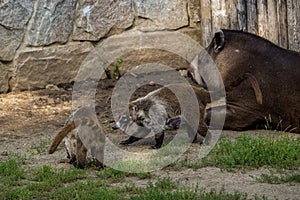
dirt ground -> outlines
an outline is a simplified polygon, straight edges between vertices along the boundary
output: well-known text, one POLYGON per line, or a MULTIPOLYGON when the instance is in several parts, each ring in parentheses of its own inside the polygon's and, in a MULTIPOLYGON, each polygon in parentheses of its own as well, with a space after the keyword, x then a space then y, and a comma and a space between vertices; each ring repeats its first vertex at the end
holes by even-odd
MULTIPOLYGON (((46 149, 55 135, 62 127, 68 117, 71 113, 72 101, 72 88, 67 86, 62 88, 50 87, 47 89, 36 91, 15 92, 0 95, 0 160, 5 159, 9 152, 19 153, 25 155, 30 155, 32 150, 38 147, 46 149)), ((231 192, 238 191, 247 193, 249 198, 253 198, 256 193, 259 196, 265 196, 271 199, 299 199, 300 195, 300 184, 274 184, 260 183, 253 178, 269 171, 263 168, 261 169, 248 171, 226 172, 214 167, 208 167, 195 170, 187 168, 181 171, 173 171, 169 169, 154 172, 153 178, 168 176, 179 179, 181 184, 195 186, 196 184, 209 190, 213 188, 219 189, 224 187, 227 192, 231 192)), ((110 128, 114 122, 109 110, 110 109, 109 98, 115 83, 114 81, 109 80, 107 81, 102 81, 99 85, 100 94, 99 91, 96 96, 96 110, 99 114, 100 121, 105 124, 108 131, 108 135, 116 144, 127 137, 122 131, 112 131, 110 128)), ((60 166, 68 165, 57 163, 61 159, 66 158, 66 152, 61 146, 54 154, 48 155, 46 151, 34 154, 28 164, 38 167, 43 165, 60 166)), ((134 182, 140 186, 147 185, 148 180, 139 180, 132 177, 128 177, 125 182, 134 182)), ((149 145, 138 144, 126 148, 135 151, 140 148, 148 148, 149 145)), ((192 145, 190 153, 196 152, 197 145, 192 145)), ((227 131, 225 134, 233 135, 238 134, 227 131)), ((156 86, 148 86, 153 88, 156 86)))

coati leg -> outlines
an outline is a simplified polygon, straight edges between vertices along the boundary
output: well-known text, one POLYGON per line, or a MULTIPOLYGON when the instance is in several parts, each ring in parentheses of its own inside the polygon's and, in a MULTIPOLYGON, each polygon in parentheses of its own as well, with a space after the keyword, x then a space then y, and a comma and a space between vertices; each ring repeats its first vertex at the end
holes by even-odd
POLYGON ((163 144, 164 136, 164 132, 163 131, 160 133, 155 134, 155 140, 156 144, 153 146, 152 147, 153 149, 157 149, 161 148, 162 144, 163 144))
POLYGON ((76 158, 75 162, 71 163, 77 168, 81 168, 82 169, 84 168, 86 164, 86 160, 87 150, 82 142, 78 136, 76 144, 76 158))
MULTIPOLYGON (((187 121, 183 119, 181 115, 170 118, 166 121, 165 129, 166 128, 168 130, 176 130, 180 128, 180 125, 186 131, 188 135, 191 140, 192 143, 195 143, 197 140, 197 133, 194 133, 194 131, 191 126, 187 123, 187 121), (182 126, 181 124, 182 122, 182 126)), ((198 128, 198 134, 200 130, 198 128)))
POLYGON ((121 145, 128 145, 140 140, 141 139, 143 139, 138 137, 132 136, 129 137, 129 138, 120 142, 121 145))

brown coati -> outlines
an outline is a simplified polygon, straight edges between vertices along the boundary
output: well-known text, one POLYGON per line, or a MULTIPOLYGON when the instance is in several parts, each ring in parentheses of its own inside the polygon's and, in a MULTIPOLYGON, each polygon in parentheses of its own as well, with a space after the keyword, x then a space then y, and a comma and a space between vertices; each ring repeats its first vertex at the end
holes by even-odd
MULTIPOLYGON (((208 129, 204 119, 205 111, 205 106, 210 100, 209 92, 202 88, 183 84, 174 84, 164 87, 160 88, 149 93, 145 96, 137 99, 129 103, 129 114, 124 114, 120 115, 119 119, 113 127, 113 129, 119 129, 125 131, 132 126, 132 122, 134 122, 138 125, 144 127, 150 131, 144 131, 140 134, 139 130, 135 130, 133 134, 127 139, 119 143, 125 145, 130 144, 141 139, 145 136, 152 130, 155 134, 155 140, 156 142, 153 148, 160 148, 163 142, 164 136, 164 130, 169 129, 178 129, 180 123, 184 121, 188 124, 188 122, 182 118, 181 114, 180 103, 177 97, 168 87, 175 89, 176 93, 184 94, 184 91, 191 87, 197 98, 200 117, 198 127, 198 132, 201 136, 205 137, 208 129)), ((188 135, 193 134, 194 137, 190 139, 194 142, 197 138, 197 134, 191 133, 188 130, 188 135)), ((184 98, 190 98, 185 96, 184 96, 184 98)))
POLYGON ((97 119, 91 107, 81 107, 73 112, 67 120, 64 126, 61 131, 57 134, 53 140, 48 152, 50 154, 54 153, 63 139, 65 146, 68 160, 66 161, 78 168, 84 168, 86 165, 87 157, 91 157, 92 159, 96 161, 96 166, 103 167, 105 138, 105 133, 104 129, 101 124, 99 124, 97 119), (90 149, 83 144, 89 144, 90 149))

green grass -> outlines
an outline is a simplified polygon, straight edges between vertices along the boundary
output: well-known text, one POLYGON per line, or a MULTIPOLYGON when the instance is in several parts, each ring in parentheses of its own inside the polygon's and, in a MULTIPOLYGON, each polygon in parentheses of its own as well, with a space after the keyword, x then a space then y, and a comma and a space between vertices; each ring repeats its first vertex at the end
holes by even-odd
POLYGON ((211 200, 218 199, 246 199, 247 195, 237 192, 230 194, 222 190, 218 192, 214 190, 206 191, 197 187, 185 187, 180 185, 178 180, 174 180, 169 177, 163 178, 159 178, 156 180, 148 181, 147 185, 142 187, 133 183, 125 184, 123 180, 127 177, 134 176, 141 179, 152 177, 150 173, 132 174, 115 170, 110 168, 106 168, 102 170, 86 169, 82 170, 71 167, 68 169, 57 169, 50 166, 46 165, 33 169, 26 165, 25 158, 15 155, 10 155, 7 160, 0 162, 0 199, 87 199, 150 199, 163 199, 167 200, 180 199, 207 199, 211 200))
MULTIPOLYGON (((130 199, 135 200, 159 199, 164 200, 184 199, 187 200, 199 200, 197 199, 206 200, 242 200, 247 199, 247 194, 238 192, 236 192, 232 194, 226 193, 224 189, 223 189, 218 192, 216 190, 206 191, 197 187, 194 189, 184 188, 173 190, 167 190, 163 189, 158 185, 150 185, 146 188, 138 195, 131 196, 130 199)), ((259 199, 261 198, 256 198, 259 199)))
POLYGON ((35 150, 37 154, 39 154, 47 152, 48 148, 46 148, 50 145, 51 141, 49 139, 47 140, 40 140, 40 143, 38 144, 32 144, 31 150, 32 149, 34 149, 35 150))
POLYGON ((9 156, 7 160, 0 162, 0 176, 2 180, 1 182, 5 185, 11 186, 18 185, 21 179, 25 178, 25 171, 22 167, 25 161, 25 158, 15 154, 9 154, 9 156))
POLYGON ((226 137, 222 137, 216 146, 210 153, 207 157, 203 159, 202 166, 216 166, 224 169, 243 168, 257 168, 261 167, 266 166, 277 169, 297 169, 300 165, 300 140, 292 137, 284 136, 280 137, 278 136, 272 138, 262 137, 262 136, 255 138, 245 135, 239 137, 235 140, 231 140, 226 137))
POLYGON ((278 175, 275 175, 273 171, 270 171, 270 173, 265 173, 261 174, 261 176, 256 178, 256 180, 263 183, 276 184, 289 183, 291 184, 296 183, 300 183, 300 174, 296 172, 282 173, 278 175))
MULTIPOLYGON (((153 174, 149 173, 131 173, 115 170, 111 168, 98 169, 91 167, 83 170, 77 169, 70 165, 69 169, 57 169, 47 165, 35 168, 30 168, 27 164, 26 158, 15 154, 9 154, 8 158, 0 162, 0 199, 132 199, 136 200, 143 199, 207 199, 211 200, 220 199, 247 199, 247 194, 238 192, 232 194, 228 193, 224 190, 218 191, 214 190, 206 191, 202 188, 185 186, 178 181, 170 178, 160 178, 154 179, 153 174), (136 180, 146 179, 143 186, 138 185, 126 180, 132 177, 136 180)), ((276 136, 272 138, 260 137, 255 138, 247 136, 241 136, 234 140, 226 137, 222 138, 208 156, 201 163, 197 160, 191 160, 187 155, 166 169, 175 169, 182 170, 185 168, 197 169, 204 166, 216 166, 225 169, 243 169, 264 167, 277 169, 276 174, 271 171, 255 179, 258 181, 274 184, 285 183, 296 184, 300 182, 299 168, 300 164, 300 159, 299 155, 300 149, 299 139, 285 136, 281 137, 276 136)), ((126 168, 138 167, 138 163, 125 163, 121 163, 126 168)), ((166 156, 177 152, 177 150, 172 151, 160 152, 159 156, 166 156)), ((36 152, 43 152, 44 144, 41 144, 36 152)), ((264 197, 255 197, 255 199, 267 199, 264 197)))

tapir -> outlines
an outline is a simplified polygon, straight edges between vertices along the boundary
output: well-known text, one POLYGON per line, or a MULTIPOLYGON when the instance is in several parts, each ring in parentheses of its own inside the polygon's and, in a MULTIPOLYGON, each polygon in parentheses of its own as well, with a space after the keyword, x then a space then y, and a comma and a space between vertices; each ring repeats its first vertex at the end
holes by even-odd
MULTIPOLYGON (((241 31, 231 30, 220 30, 215 33, 210 45, 206 49, 206 54, 212 59, 216 66, 224 85, 226 104, 226 111, 218 110, 215 112, 226 112, 225 117, 224 129, 237 130, 242 130, 263 128, 267 128, 290 132, 300 132, 300 53, 282 48, 265 39, 254 34, 241 31)), ((214 85, 213 81, 217 80, 212 77, 208 78, 203 77, 203 69, 204 65, 203 58, 208 59, 202 55, 198 55, 195 61, 197 65, 191 65, 189 71, 198 85, 208 88, 207 85, 214 85)), ((214 108, 212 107, 206 110, 208 118, 211 112, 214 108)))

